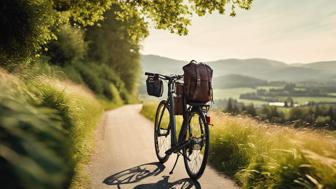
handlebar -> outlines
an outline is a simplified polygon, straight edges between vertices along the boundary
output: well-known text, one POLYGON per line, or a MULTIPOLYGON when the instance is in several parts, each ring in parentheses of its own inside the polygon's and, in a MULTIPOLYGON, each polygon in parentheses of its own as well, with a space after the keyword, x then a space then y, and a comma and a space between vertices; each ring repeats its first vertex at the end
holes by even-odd
POLYGON ((173 75, 169 76, 156 73, 145 72, 145 75, 156 77, 166 80, 178 80, 183 78, 183 75, 173 75))

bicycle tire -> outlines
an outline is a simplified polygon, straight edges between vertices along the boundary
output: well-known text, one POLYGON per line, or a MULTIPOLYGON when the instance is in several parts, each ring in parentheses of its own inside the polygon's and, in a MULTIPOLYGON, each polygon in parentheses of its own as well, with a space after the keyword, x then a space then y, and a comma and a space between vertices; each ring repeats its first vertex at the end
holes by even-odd
POLYGON ((205 129, 203 130, 204 134, 204 138, 202 137, 203 144, 201 144, 201 148, 199 153, 202 153, 201 150, 204 150, 202 155, 201 155, 203 158, 200 167, 195 171, 194 172, 190 166, 189 162, 193 161, 194 160, 190 159, 191 152, 190 154, 191 149, 193 154, 195 150, 195 145, 192 145, 192 149, 188 148, 183 149, 183 154, 185 167, 187 173, 191 179, 196 180, 200 178, 203 174, 207 164, 209 149, 209 140, 210 140, 208 123, 206 122, 204 113, 199 109, 196 110, 193 110, 190 114, 187 127, 187 133, 185 137, 185 140, 190 140, 190 132, 191 130, 196 128, 192 128, 190 127, 195 127, 190 123, 194 115, 198 115, 199 124, 198 125, 199 127, 205 129), (188 156, 189 160, 187 158, 188 156))
POLYGON ((167 137, 161 139, 166 141, 163 142, 170 143, 164 148, 160 148, 159 141, 159 137, 165 137, 163 136, 159 136, 159 133, 161 133, 161 126, 160 128, 164 114, 166 110, 168 113, 168 120, 170 113, 168 109, 168 105, 166 100, 162 100, 159 104, 156 111, 154 125, 154 139, 155 149, 156 155, 160 163, 164 163, 168 160, 169 156, 164 152, 167 150, 171 147, 171 134, 169 125, 169 121, 168 121, 168 125, 166 125, 168 134, 167 137), (165 108, 162 110, 160 109, 165 108), (161 117, 161 122, 160 120, 161 117))

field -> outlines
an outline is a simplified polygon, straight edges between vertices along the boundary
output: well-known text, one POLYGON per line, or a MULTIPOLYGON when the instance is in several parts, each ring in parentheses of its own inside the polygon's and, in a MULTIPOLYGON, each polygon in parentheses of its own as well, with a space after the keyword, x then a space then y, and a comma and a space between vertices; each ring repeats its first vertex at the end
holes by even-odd
POLYGON ((329 95, 334 96, 336 97, 336 93, 329 93, 329 95))
POLYGON ((242 102, 247 103, 247 104, 252 103, 256 105, 259 105, 266 104, 268 103, 263 101, 251 100, 239 99, 239 95, 243 93, 246 93, 255 92, 255 89, 251 88, 230 88, 228 89, 214 89, 214 100, 218 100, 231 98, 236 99, 242 102))
MULTIPOLYGON (((252 103, 256 105, 268 104, 268 102, 264 101, 255 100, 239 99, 239 95, 245 93, 249 93, 257 91, 255 90, 257 89, 249 88, 229 88, 227 89, 214 89, 214 99, 216 100, 232 98, 248 104, 248 103, 252 103)), ((336 102, 336 93, 332 93, 328 95, 335 95, 335 97, 292 97, 295 103, 296 103, 300 105, 304 104, 308 102, 336 102)), ((259 89, 261 88, 266 89, 273 88, 277 88, 275 87, 266 86, 264 87, 258 87, 259 89)), ((280 98, 285 100, 288 97, 280 97, 280 98)))
MULTIPOLYGON (((214 125, 210 129, 210 147, 209 162, 218 170, 234 179, 243 188, 336 188, 336 148, 336 139, 335 132, 320 131, 318 130, 314 131, 306 129, 296 129, 261 123, 249 118, 240 116, 232 116, 218 112, 210 112, 214 125)), ((153 121, 156 105, 152 103, 145 103, 142 112, 146 117, 153 121)))
POLYGON ((293 97, 294 101, 298 103, 298 104, 302 104, 313 101, 314 102, 336 102, 336 98, 328 97, 293 97))

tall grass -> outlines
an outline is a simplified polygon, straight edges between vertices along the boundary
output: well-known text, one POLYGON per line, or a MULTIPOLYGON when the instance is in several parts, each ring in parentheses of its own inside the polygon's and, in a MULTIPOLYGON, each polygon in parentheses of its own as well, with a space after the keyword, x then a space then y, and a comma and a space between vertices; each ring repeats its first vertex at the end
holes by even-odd
POLYGON ((13 75, 8 74, 0 70, 0 75, 1 79, 0 84, 1 91, 0 98, 0 140, 1 138, 0 149, 1 179, 6 179, 4 183, 8 183, 8 188, 85 188, 89 181, 84 170, 84 166, 88 163, 93 145, 93 132, 98 121, 103 112, 103 108, 99 102, 91 92, 82 86, 68 82, 45 76, 26 76, 21 79, 13 75))
MULTIPOLYGON (((273 125, 263 124, 249 118, 229 115, 217 112, 210 113, 214 125, 210 130, 210 147, 209 162, 218 170, 233 178, 244 188, 336 188, 336 140, 335 133, 320 130, 316 131, 305 129, 295 129, 273 125)), ((155 104, 145 104, 142 111, 145 116, 151 119, 155 112, 155 104)))
POLYGON ((37 88, 36 93, 39 99, 43 99, 41 103, 43 105, 57 110, 63 120, 62 122, 67 130, 70 132, 70 136, 72 143, 73 150, 71 154, 72 159, 75 163, 75 168, 74 177, 72 180, 71 188, 84 188, 88 185, 89 181, 84 170, 89 161, 90 155, 94 146, 93 136, 95 128, 103 112, 103 108, 99 102, 91 92, 82 86, 71 83, 47 78, 43 77, 39 77, 31 82, 33 86, 37 88))
POLYGON ((51 109, 35 106, 29 102, 30 96, 26 95, 28 91, 24 84, 14 77, 0 72, 0 159, 0 180, 2 188, 35 188, 39 189, 46 188, 61 188, 69 186, 70 180, 68 177, 72 177, 73 172, 72 170, 73 164, 69 155, 71 150, 71 143, 67 137, 67 131, 61 126, 61 118, 51 109))

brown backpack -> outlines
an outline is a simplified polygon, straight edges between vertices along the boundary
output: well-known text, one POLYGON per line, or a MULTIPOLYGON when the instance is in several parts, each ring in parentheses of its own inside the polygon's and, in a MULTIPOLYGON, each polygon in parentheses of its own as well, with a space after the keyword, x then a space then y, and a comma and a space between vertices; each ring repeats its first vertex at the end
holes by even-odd
POLYGON ((197 63, 196 61, 192 60, 191 62, 183 67, 184 73, 184 85, 185 97, 188 103, 189 102, 194 102, 205 103, 212 100, 213 93, 212 90, 212 82, 213 70, 207 65, 203 63, 197 63))

